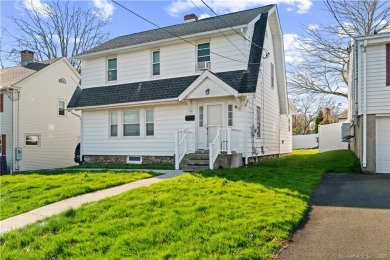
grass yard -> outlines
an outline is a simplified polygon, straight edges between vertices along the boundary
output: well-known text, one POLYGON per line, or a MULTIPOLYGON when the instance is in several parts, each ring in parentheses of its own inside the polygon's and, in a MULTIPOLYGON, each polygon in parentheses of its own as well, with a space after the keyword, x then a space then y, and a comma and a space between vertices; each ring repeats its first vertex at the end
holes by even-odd
POLYGON ((236 169, 208 171, 183 175, 151 186, 130 191, 118 196, 106 199, 100 202, 88 204, 76 210, 71 209, 62 214, 37 223, 17 231, 7 233, 0 237, 0 253, 4 259, 130 259, 270 259, 288 239, 304 218, 309 206, 312 192, 326 172, 358 172, 359 168, 356 157, 349 151, 335 151, 321 154, 317 154, 315 150, 294 152, 292 156, 265 161, 260 164, 236 169))
POLYGON ((0 176, 0 219, 5 219, 64 199, 78 195, 134 181, 151 177, 154 174, 142 172, 112 172, 106 171, 102 172, 72 171, 73 172, 58 170, 54 171, 46 170, 45 171, 33 172, 22 174, 0 176))

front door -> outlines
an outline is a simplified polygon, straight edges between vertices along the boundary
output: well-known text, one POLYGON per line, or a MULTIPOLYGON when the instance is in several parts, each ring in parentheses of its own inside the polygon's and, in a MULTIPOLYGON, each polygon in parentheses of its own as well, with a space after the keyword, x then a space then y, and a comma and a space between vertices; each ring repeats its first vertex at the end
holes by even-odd
POLYGON ((222 127, 222 104, 206 104, 199 109, 199 113, 203 113, 203 115, 199 115, 199 119, 200 118, 204 119, 201 125, 199 125, 198 132, 198 149, 208 149, 209 144, 214 141, 217 133, 217 129, 222 127))

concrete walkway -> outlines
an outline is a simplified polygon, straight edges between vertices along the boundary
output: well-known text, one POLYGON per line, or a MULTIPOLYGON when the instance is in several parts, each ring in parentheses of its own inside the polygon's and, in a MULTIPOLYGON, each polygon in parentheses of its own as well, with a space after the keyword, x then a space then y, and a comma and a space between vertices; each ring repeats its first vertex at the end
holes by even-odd
POLYGON ((313 195, 312 208, 306 222, 293 236, 292 240, 287 247, 280 252, 277 259, 297 259, 301 260, 310 259, 390 259, 390 174, 363 175, 353 174, 328 174, 317 188, 313 195))
POLYGON ((31 224, 39 220, 58 214, 71 208, 77 208, 86 203, 98 201, 113 196, 118 195, 132 189, 148 186, 152 184, 157 183, 163 180, 177 176, 184 172, 180 170, 144 170, 146 169, 135 170, 123 169, 125 170, 118 169, 118 171, 132 171, 153 172, 162 173, 162 175, 117 186, 73 197, 41 207, 25 213, 0 221, 0 234, 10 231, 14 229, 21 228, 29 224, 31 224))

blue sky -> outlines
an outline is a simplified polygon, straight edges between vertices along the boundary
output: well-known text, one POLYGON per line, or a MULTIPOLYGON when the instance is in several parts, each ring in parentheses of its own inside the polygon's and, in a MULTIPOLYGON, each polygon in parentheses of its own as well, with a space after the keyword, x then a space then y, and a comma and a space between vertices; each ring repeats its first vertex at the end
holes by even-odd
MULTIPOLYGON (((219 14, 227 13, 256 7, 274 3, 278 4, 278 9, 285 41, 286 61, 293 62, 299 59, 298 55, 294 50, 294 46, 293 36, 302 33, 303 27, 311 24, 326 23, 327 19, 330 19, 329 15, 323 10, 324 8, 322 1, 304 0, 204 0, 219 14)), ((205 15, 198 10, 190 1, 136 1, 129 0, 125 1, 118 1, 123 5, 161 26, 166 26, 183 22, 183 17, 185 14, 194 13, 200 17, 205 15)), ((110 23, 107 28, 110 32, 110 38, 155 28, 153 25, 149 24, 113 3, 109 0, 85 0, 81 2, 87 8, 99 8, 102 16, 110 17, 110 23)), ((1 0, 1 26, 6 28, 12 32, 13 25, 6 16, 12 16, 23 15, 17 7, 17 3, 38 5, 44 4, 45 0, 25 0, 9 1, 1 0)), ((192 0, 208 16, 212 16, 211 12, 206 8, 200 0, 192 0)), ((3 47, 6 47, 9 41, 4 34, 2 41, 3 47)), ((3 61, 5 66, 13 65, 3 61)))

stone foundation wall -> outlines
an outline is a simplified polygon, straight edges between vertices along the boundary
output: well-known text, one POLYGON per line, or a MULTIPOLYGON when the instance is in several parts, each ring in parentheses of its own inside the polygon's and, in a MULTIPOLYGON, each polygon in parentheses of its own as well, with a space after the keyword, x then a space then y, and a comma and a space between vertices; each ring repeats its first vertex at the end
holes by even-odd
MULTIPOLYGON (((119 155, 84 155, 84 163, 87 164, 126 164, 127 162, 127 156, 119 155)), ((152 164, 157 163, 170 164, 174 164, 174 156, 141 156, 142 158, 142 164, 152 164)))
POLYGON ((284 154, 277 154, 261 156, 257 156, 249 157, 248 160, 249 163, 253 163, 260 162, 266 160, 272 159, 274 158, 283 157, 291 155, 291 153, 286 153, 284 154))
POLYGON ((164 164, 174 164, 175 161, 174 156, 142 156, 142 163, 145 164, 163 163, 164 164))

